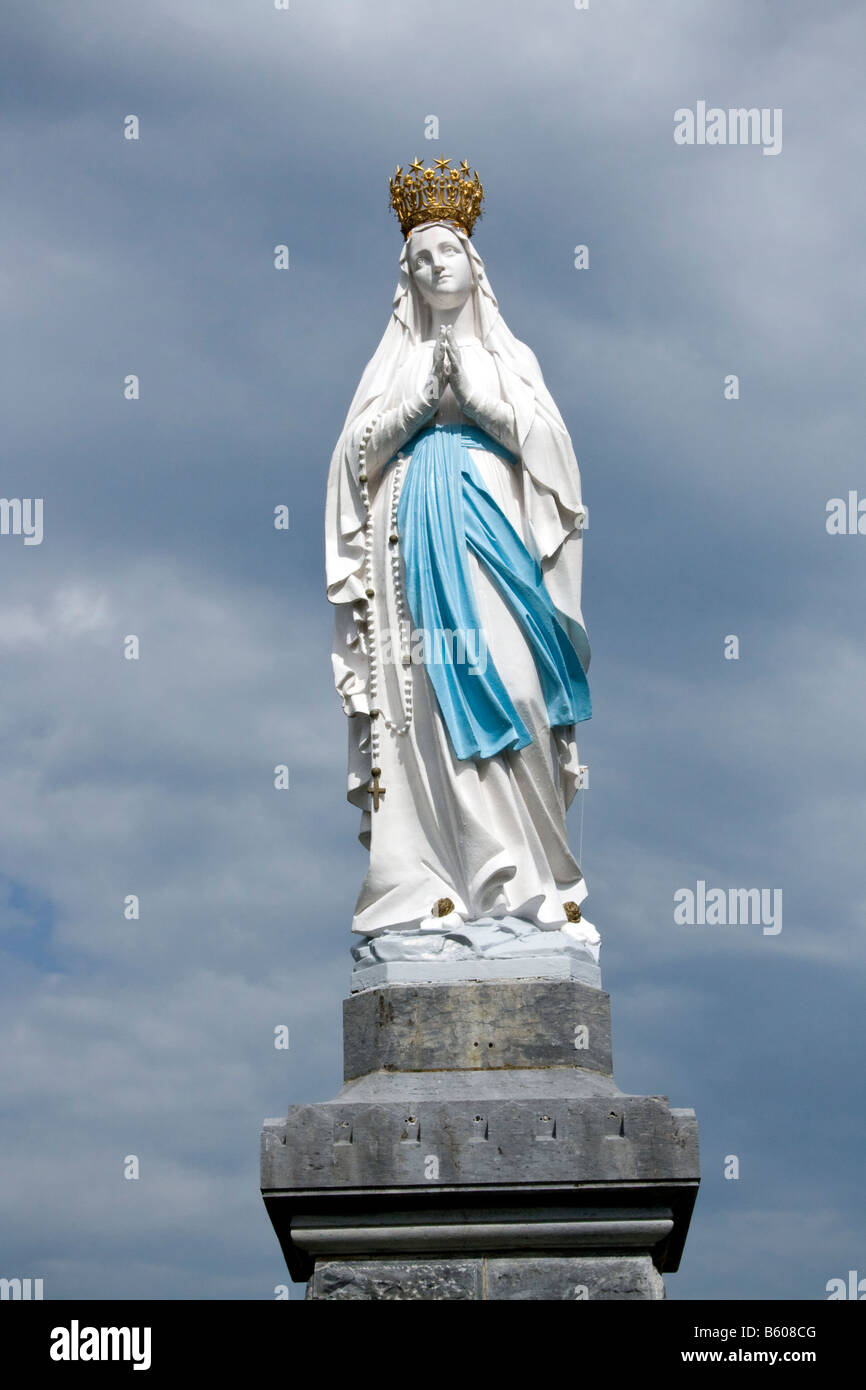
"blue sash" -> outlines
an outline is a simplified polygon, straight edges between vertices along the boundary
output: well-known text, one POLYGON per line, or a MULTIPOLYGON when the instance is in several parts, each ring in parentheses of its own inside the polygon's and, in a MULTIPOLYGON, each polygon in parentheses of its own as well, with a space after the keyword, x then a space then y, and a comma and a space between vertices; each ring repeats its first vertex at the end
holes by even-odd
POLYGON ((534 657, 551 727, 571 725, 592 716, 586 674, 544 585, 541 567, 486 490, 469 451, 472 446, 492 451, 513 465, 514 457, 478 428, 454 424, 429 427, 418 434, 403 452, 411 455, 398 507, 398 526, 405 571, 406 594, 414 630, 424 640, 424 662, 457 758, 487 759, 505 750, 525 748, 532 740, 486 648, 470 573, 469 550, 481 561, 517 620, 534 657))

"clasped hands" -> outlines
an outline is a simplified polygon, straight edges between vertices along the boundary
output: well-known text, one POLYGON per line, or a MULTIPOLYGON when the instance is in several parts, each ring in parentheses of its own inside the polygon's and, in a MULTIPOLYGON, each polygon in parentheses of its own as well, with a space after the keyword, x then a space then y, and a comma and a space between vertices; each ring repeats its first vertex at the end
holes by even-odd
POLYGON ((471 394, 464 363, 451 326, 442 326, 434 347, 431 372, 424 389, 424 394, 428 401, 434 408, 439 403, 446 386, 450 385, 460 407, 464 409, 471 394))
POLYGON ((517 439, 513 407, 505 401, 483 397, 474 393, 467 378, 466 362, 456 341, 453 326, 442 326, 433 349, 430 373, 423 389, 419 394, 380 414, 366 427, 364 457, 368 468, 383 467, 407 441, 428 425, 435 415, 446 386, 450 385, 461 412, 515 456, 519 453, 520 443, 517 439))

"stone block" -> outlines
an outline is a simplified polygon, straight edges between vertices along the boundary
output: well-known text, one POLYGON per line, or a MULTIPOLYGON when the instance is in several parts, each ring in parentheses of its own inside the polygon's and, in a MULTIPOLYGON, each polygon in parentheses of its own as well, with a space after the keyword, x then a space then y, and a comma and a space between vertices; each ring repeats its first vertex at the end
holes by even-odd
POLYGON ((665 1295, 663 1279, 654 1266, 649 1254, 638 1256, 564 1258, 537 1256, 486 1260, 484 1296, 487 1300, 536 1301, 641 1301, 663 1299, 665 1295))
POLYGON ((578 980, 520 980, 468 981, 452 984, 391 984, 353 994, 343 1002, 344 1076, 346 1081, 380 1070, 409 1073, 442 1070, 493 1070, 521 1068, 577 1067, 610 1075, 612 1069, 609 995, 578 980))
POLYGON ((394 1260, 322 1261, 317 1264, 307 1290, 307 1299, 327 1300, 402 1301, 457 1301, 478 1300, 481 1296, 481 1261, 433 1260, 408 1261, 394 1260))

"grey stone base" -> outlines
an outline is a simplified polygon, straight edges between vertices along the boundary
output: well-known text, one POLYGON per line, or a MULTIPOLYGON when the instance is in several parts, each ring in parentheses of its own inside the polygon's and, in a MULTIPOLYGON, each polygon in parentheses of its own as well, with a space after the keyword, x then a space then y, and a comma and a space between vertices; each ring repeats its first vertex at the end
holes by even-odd
POLYGON ((677 1269, 699 1182, 695 1112, 671 1107, 665 1097, 622 1094, 612 1077, 609 1000, 603 991, 576 979, 522 979, 450 983, 394 983, 357 992, 344 1002, 344 1088, 324 1104, 291 1106, 287 1117, 264 1122, 260 1188, 294 1281, 309 1281, 309 1299, 394 1300, 655 1300, 665 1297, 661 1273, 677 1269))
POLYGON ((664 1284, 649 1255, 635 1256, 565 1258, 536 1255, 520 1257, 457 1259, 318 1261, 307 1288, 306 1299, 372 1301, 603 1301, 656 1300, 665 1298, 664 1284))

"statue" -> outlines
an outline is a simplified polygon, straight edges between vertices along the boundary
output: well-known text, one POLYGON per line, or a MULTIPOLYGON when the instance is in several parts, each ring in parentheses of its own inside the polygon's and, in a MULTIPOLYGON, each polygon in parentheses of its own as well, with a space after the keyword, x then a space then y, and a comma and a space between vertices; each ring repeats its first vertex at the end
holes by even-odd
POLYGON ((375 961, 493 959, 569 951, 597 961, 600 936, 580 912, 587 885, 568 844, 565 815, 579 782, 575 727, 592 713, 587 682, 589 647, 580 608, 583 508, 578 467, 567 431, 532 352, 508 330, 471 237, 484 194, 477 174, 439 158, 426 171, 419 159, 391 180, 391 201, 405 237, 390 322, 361 379, 331 461, 326 502, 326 592, 335 609, 334 676, 349 724, 348 799, 362 811, 360 838, 371 856, 351 927, 364 940, 352 951, 358 966, 375 961))
POLYGON ((587 639, 580 610, 582 530, 586 519, 572 444, 533 355, 506 327, 471 236, 484 195, 477 174, 440 158, 428 169, 418 160, 391 180, 391 200, 405 236, 391 318, 356 392, 330 463, 326 508, 327 585, 336 616, 332 666, 349 729, 348 798, 359 810, 369 865, 355 908, 352 980, 343 1008, 343 1088, 331 1101, 290 1106, 286 1118, 264 1121, 260 1188, 294 1281, 308 1280, 308 1300, 662 1300, 664 1272, 678 1267, 700 1178, 695 1112, 621 1091, 613 1077, 609 996, 601 987, 598 932, 581 914, 587 886, 567 839, 566 814, 579 782, 575 727, 590 716, 587 639))

